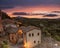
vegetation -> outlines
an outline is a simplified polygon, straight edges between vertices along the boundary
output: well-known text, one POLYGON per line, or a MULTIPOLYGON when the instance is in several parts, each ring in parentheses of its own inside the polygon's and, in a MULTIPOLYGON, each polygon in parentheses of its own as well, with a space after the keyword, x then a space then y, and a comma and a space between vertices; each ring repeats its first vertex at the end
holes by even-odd
POLYGON ((22 22, 22 25, 26 26, 31 25, 41 28, 42 32, 42 34, 44 34, 46 36, 50 36, 59 41, 60 41, 60 19, 35 19, 31 18, 33 19, 24 18, 20 17, 21 18, 18 17, 13 19, 17 20, 15 21, 22 22))
POLYGON ((10 46, 9 46, 7 41, 2 41, 0 44, 0 48, 10 48, 10 46))
POLYGON ((4 12, 0 10, 0 16, 3 16, 0 18, 5 19, 12 19, 8 16, 9 15, 4 12))

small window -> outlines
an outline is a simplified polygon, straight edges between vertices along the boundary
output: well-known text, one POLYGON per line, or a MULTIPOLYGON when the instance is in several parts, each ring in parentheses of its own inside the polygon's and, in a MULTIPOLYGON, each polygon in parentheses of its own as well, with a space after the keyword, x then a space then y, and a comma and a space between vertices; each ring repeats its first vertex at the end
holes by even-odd
POLYGON ((39 36, 39 33, 36 34, 39 36))
POLYGON ((29 37, 31 37, 31 34, 29 32, 29 37))
POLYGON ((34 36, 33 32, 32 35, 33 36, 34 36))
POLYGON ((1 30, 0 32, 1 34, 1 30))
POLYGON ((39 45, 39 40, 38 43, 39 45))
POLYGON ((33 42, 36 43, 36 41, 33 42))

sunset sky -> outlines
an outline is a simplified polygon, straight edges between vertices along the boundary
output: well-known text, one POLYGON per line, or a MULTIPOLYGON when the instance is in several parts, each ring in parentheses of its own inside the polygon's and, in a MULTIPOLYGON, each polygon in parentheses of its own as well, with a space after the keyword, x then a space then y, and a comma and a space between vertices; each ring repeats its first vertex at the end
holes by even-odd
POLYGON ((60 11, 60 0, 0 0, 0 9, 1 9, 5 12, 7 12, 11 17, 12 15, 12 13, 15 12, 31 12, 29 13, 34 12, 40 12, 38 11, 42 12, 47 11, 47 12, 54 11, 60 11))

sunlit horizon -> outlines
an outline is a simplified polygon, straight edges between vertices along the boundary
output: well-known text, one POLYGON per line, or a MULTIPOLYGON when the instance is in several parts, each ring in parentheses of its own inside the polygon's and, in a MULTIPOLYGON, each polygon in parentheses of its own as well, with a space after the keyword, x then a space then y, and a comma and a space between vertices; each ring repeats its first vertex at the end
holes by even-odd
MULTIPOLYGON (((21 12, 34 13, 40 13, 38 12, 43 13, 47 13, 47 14, 53 11, 60 11, 60 7, 56 6, 40 6, 28 7, 18 7, 20 6, 9 9, 7 9, 1 10, 7 13, 10 17, 12 17, 16 16, 11 13, 17 12, 21 12)), ((38 16, 40 17, 34 16, 33 17, 34 18, 54 18, 52 17, 46 17, 38 16)), ((25 16, 23 17, 31 18, 33 18, 31 17, 33 16, 25 16)), ((56 18, 60 18, 59 15, 58 17, 54 17, 56 18)))

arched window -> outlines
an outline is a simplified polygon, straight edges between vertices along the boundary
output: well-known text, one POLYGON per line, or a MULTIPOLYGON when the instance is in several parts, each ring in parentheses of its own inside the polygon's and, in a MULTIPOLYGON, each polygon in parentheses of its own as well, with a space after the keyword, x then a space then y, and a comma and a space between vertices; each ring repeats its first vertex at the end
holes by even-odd
POLYGON ((36 41, 33 42, 36 43, 36 41))
POLYGON ((36 34, 39 36, 39 33, 36 34))
POLYGON ((29 32, 29 37, 31 37, 31 34, 29 32))
POLYGON ((34 36, 33 32, 32 35, 33 36, 34 36))
POLYGON ((39 43, 41 41, 38 41, 38 45, 39 43))

